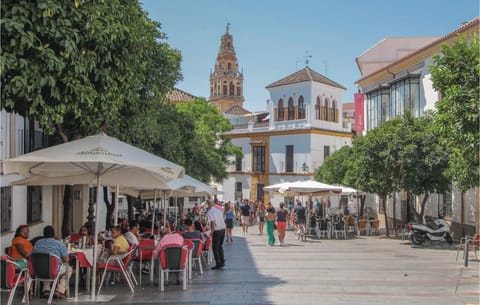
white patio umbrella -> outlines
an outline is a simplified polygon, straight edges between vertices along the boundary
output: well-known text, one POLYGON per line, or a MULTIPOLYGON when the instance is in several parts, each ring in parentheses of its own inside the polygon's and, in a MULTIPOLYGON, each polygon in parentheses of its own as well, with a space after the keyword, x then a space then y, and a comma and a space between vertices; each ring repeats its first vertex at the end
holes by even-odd
POLYGON ((307 180, 305 181, 297 181, 281 187, 279 189, 280 193, 292 192, 301 193, 313 193, 326 192, 330 192, 341 193, 341 187, 339 187, 311 180, 307 180))
MULTIPOLYGON (((169 196, 185 197, 190 196, 195 196, 210 195, 219 194, 220 192, 216 190, 211 186, 200 181, 188 175, 183 175, 185 176, 169 181, 166 188, 159 188, 157 189, 169 191, 169 196)), ((120 192, 139 198, 143 200, 152 199, 154 196, 154 190, 146 188, 132 188, 126 187, 120 189, 120 192)))
POLYGON ((283 182, 281 183, 275 184, 267 186, 264 187, 263 190, 272 193, 279 192, 280 189, 283 188, 290 186, 293 182, 283 182))
MULTIPOLYGON (((184 175, 183 167, 101 133, 99 134, 33 152, 14 158, 3 161, 3 174, 20 174, 27 178, 13 183, 27 185, 56 185, 81 184, 96 185, 98 190, 102 185, 115 186, 152 187, 168 187, 167 182, 184 175)), ((95 299, 96 283, 96 271, 97 253, 94 253, 93 266, 93 276, 91 294, 92 299, 95 299)), ((98 221, 95 221, 95 245, 98 241, 98 221)), ((96 212, 98 210, 101 192, 97 191, 96 212)))
POLYGON ((355 194, 360 192, 362 192, 358 190, 350 187, 338 184, 336 184, 334 185, 341 188, 341 194, 344 195, 350 195, 355 194))

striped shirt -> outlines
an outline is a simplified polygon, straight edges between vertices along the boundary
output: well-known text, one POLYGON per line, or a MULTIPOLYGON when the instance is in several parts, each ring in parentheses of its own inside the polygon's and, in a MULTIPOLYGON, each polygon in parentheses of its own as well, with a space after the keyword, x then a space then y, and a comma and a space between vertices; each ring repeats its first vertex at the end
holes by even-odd
POLYGON ((39 240, 38 240, 33 248, 33 253, 46 253, 55 255, 59 257, 58 268, 59 271, 62 265, 62 258, 69 255, 66 247, 65 244, 53 238, 44 238, 39 240))

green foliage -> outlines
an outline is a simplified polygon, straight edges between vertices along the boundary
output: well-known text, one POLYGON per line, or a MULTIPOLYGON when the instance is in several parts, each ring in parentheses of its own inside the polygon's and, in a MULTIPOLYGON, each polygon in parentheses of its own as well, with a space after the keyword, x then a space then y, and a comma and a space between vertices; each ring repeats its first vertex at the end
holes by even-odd
POLYGON ((345 175, 348 169, 348 162, 351 157, 352 149, 350 146, 344 146, 331 155, 327 157, 321 167, 317 168, 315 172, 315 180, 323 182, 329 184, 344 184, 345 175))
POLYGON ((224 134, 232 129, 230 122, 220 113, 215 106, 211 105, 204 99, 198 99, 191 102, 177 104, 177 109, 189 122, 193 122, 194 128, 191 135, 191 141, 183 143, 187 146, 185 158, 189 161, 184 165, 187 173, 196 178, 204 182, 209 182, 212 178, 216 181, 221 181, 227 177, 227 173, 226 169, 229 164, 228 157, 232 155, 241 155, 239 148, 231 144, 231 140, 224 134))
POLYGON ((455 45, 442 45, 442 53, 435 56, 433 64, 430 68, 434 87, 441 95, 441 99, 436 102, 435 126, 441 133, 441 143, 449 149, 450 157, 448 173, 452 178, 460 191, 465 191, 473 187, 479 186, 480 177, 479 173, 480 129, 480 45, 478 35, 468 41, 462 36, 458 36, 455 45))
MULTIPOLYGON (((64 140, 96 133, 105 129, 127 141, 123 131, 129 131, 121 121, 132 119, 132 123, 143 122, 142 127, 148 127, 148 122, 155 122, 151 116, 141 122, 139 116, 152 114, 166 93, 181 76, 179 70, 180 54, 163 42, 165 35, 159 31, 159 24, 149 19, 136 0, 92 1, 61 1, 45 0, 34 2, 23 0, 16 1, 8 0, 2 2, 1 9, 2 16, 1 29, 2 56, 0 62, 2 91, 1 95, 2 107, 38 121, 43 129, 50 134, 57 132, 64 140)), ((153 140, 146 131, 140 132, 143 137, 137 141, 148 143, 153 140)), ((130 125, 131 129, 139 131, 141 127, 130 125)))
POLYGON ((344 180, 345 184, 370 193, 379 194, 382 198, 397 190, 397 186, 394 178, 391 174, 392 170, 392 166, 391 157, 388 152, 391 139, 392 136, 378 128, 371 131, 364 137, 359 136, 354 138, 354 145, 352 148, 351 157, 348 163, 348 168, 346 172, 344 180))
POLYGON ((415 118, 408 113, 385 122, 377 128, 371 131, 364 137, 356 137, 345 178, 345 183, 368 192, 384 195, 403 190, 416 195, 427 194, 433 192, 442 192, 449 189, 449 180, 444 174, 448 161, 448 154, 439 143, 439 136, 432 124, 433 116, 427 112, 423 118, 415 118))

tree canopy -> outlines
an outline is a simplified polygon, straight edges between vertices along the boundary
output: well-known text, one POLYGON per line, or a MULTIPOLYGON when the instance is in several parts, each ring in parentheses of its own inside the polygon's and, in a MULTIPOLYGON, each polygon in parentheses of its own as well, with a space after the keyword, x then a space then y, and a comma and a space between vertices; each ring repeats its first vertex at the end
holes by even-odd
POLYGON ((352 148, 349 146, 343 146, 333 154, 327 157, 321 167, 318 168, 315 172, 315 180, 318 181, 329 184, 345 184, 345 176, 348 169, 348 162, 351 158, 352 148))
POLYGON ((192 139, 188 142, 183 142, 186 146, 185 151, 185 157, 188 161, 185 165, 186 172, 192 176, 204 182, 209 182, 212 178, 216 181, 220 181, 226 178, 228 174, 226 168, 229 164, 228 157, 232 155, 241 155, 240 149, 232 144, 230 139, 225 133, 231 130, 232 126, 227 118, 222 115, 215 106, 210 104, 205 99, 201 98, 190 102, 177 104, 177 109, 186 119, 186 123, 191 122, 194 126, 192 133, 187 135, 192 139))
MULTIPOLYGON (((73 138, 93 134, 103 130, 117 131, 125 141, 126 135, 121 132, 130 130, 121 124, 122 120, 136 119, 139 123, 138 114, 147 115, 159 104, 165 95, 181 77, 179 52, 169 47, 165 41, 165 34, 159 31, 159 24, 149 19, 137 1, 129 0, 60 2, 51 0, 35 2, 24 0, 14 1, 2 1, 1 10, 2 14, 1 29, 2 56, 0 62, 2 91, 1 96, 2 106, 8 111, 14 111, 38 122, 45 132, 52 134, 56 131, 63 141, 73 138)), ((152 141, 147 138, 149 133, 142 132, 143 142, 152 141)), ((150 117, 142 122, 149 122, 150 117)))
POLYGON ((480 136, 480 52, 479 36, 475 35, 471 40, 467 40, 462 36, 457 37, 456 43, 450 45, 444 44, 440 54, 434 56, 433 63, 430 68, 434 87, 440 94, 440 99, 436 102, 435 125, 441 134, 441 142, 449 150, 450 156, 448 173, 460 191, 465 191, 473 187, 479 186, 480 181, 479 168, 480 136))

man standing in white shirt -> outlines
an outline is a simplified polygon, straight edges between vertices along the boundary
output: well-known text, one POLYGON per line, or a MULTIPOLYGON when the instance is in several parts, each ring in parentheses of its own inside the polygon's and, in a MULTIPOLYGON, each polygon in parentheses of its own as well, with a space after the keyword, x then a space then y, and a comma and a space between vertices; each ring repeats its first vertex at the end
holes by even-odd
POLYGON ((212 269, 217 270, 223 268, 225 265, 225 261, 223 247, 223 242, 225 237, 225 233, 226 225, 223 216, 223 212, 215 208, 213 201, 208 200, 208 210, 207 215, 210 226, 210 233, 212 240, 212 248, 216 264, 212 269))

